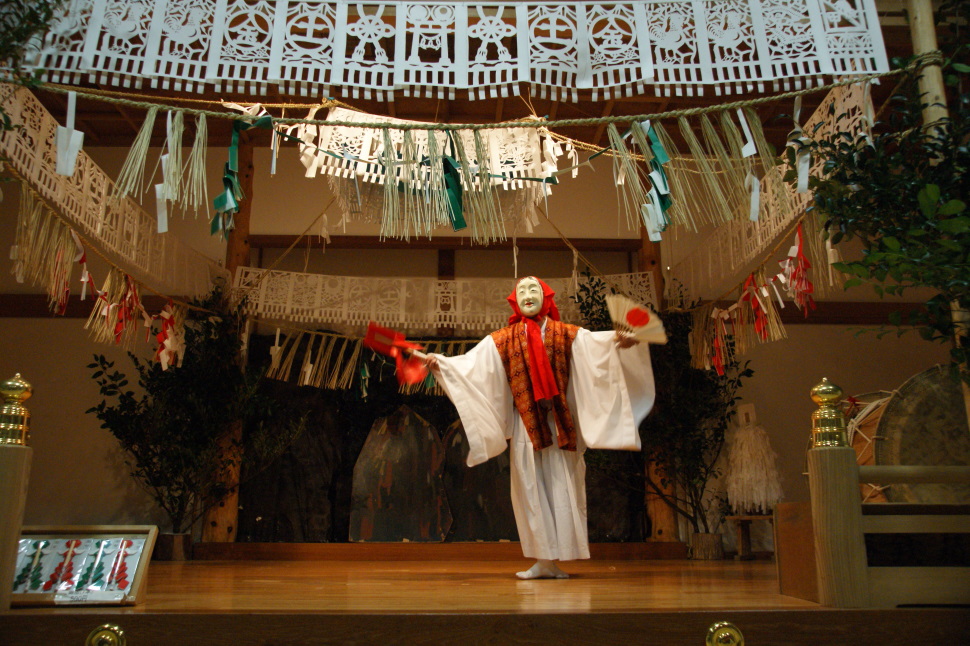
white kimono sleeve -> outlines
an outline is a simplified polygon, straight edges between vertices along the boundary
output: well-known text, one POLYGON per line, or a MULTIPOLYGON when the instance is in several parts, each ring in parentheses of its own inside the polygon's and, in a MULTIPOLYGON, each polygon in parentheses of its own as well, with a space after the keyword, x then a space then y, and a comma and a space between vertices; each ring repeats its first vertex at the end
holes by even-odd
POLYGON ((638 426, 653 406, 655 391, 648 345, 643 343, 627 348, 619 348, 614 340, 615 332, 592 332, 580 329, 572 346, 572 360, 569 385, 574 420, 578 426, 578 431, 586 445, 591 448, 637 450, 641 448, 638 426))
POLYGON ((437 355, 439 368, 438 382, 454 404, 461 419, 470 448, 467 460, 468 466, 474 466, 502 453, 506 448, 518 415, 500 356, 492 339, 489 335, 466 354, 453 357, 437 355))

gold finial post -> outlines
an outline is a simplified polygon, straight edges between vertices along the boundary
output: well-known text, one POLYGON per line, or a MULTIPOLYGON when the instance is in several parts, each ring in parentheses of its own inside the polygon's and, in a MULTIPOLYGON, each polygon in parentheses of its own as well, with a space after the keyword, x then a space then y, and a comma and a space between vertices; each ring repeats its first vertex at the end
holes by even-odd
POLYGON ((30 414, 28 409, 22 405, 32 394, 32 386, 17 373, 13 378, 0 382, 0 394, 3 398, 3 402, 0 406, 0 445, 28 445, 29 439, 30 414))
POLYGON ((811 390, 811 398, 820 408, 812 414, 812 442, 813 448, 826 447, 844 447, 848 445, 846 429, 846 420, 839 406, 844 394, 842 389, 825 378, 811 390))

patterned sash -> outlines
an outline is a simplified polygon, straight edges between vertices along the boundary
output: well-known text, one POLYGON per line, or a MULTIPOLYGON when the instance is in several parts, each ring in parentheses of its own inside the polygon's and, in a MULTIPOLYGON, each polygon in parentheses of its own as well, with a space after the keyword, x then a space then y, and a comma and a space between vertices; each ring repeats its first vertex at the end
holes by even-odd
MULTIPOLYGON (((549 426, 547 411, 536 402, 529 370, 526 323, 522 320, 491 334, 500 355, 513 396, 515 405, 522 419, 535 450, 540 450, 553 444, 552 432, 549 426)), ((571 354, 571 346, 579 327, 549 319, 546 323, 544 342, 559 392, 551 401, 553 414, 556 424, 556 442, 560 449, 576 451, 576 434, 573 419, 566 400, 571 354)))

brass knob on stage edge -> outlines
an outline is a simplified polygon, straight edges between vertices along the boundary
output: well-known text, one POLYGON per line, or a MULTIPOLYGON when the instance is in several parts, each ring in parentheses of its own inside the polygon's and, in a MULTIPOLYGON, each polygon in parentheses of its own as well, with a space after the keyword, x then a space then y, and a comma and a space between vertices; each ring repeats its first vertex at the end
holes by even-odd
POLYGON ((88 636, 85 641, 85 646, 126 646, 126 639, 123 632, 120 627, 110 624, 105 624, 93 630, 88 636))
POLYGON ((723 621, 717 622, 710 627, 705 642, 706 646, 744 646, 744 639, 740 630, 730 622, 723 621))
POLYGON ((848 445, 845 418, 839 406, 844 394, 840 387, 830 382, 827 378, 823 378, 821 382, 811 390, 811 398, 820 408, 812 414, 812 447, 844 447, 848 445))
POLYGON ((32 396, 32 386, 21 378, 20 372, 13 377, 0 383, 0 394, 3 398, 3 402, 0 406, 0 445, 19 445, 26 446, 29 442, 29 430, 30 412, 21 404, 32 396))

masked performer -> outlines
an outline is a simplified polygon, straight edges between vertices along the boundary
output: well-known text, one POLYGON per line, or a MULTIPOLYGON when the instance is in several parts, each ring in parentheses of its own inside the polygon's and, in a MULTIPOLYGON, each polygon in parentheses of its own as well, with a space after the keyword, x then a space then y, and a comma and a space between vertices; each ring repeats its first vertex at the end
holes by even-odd
POLYGON ((555 562, 589 558, 586 505, 584 449, 588 448, 640 450, 640 440, 637 428, 654 403, 654 385, 647 346, 610 332, 594 332, 560 322, 553 291, 540 279, 528 277, 519 280, 508 300, 513 308, 510 325, 489 335, 466 354, 454 357, 430 355, 426 362, 458 410, 470 447, 467 463, 472 467, 500 454, 510 445, 512 504, 524 556, 537 560, 530 569, 516 574, 521 579, 569 577, 555 562))

